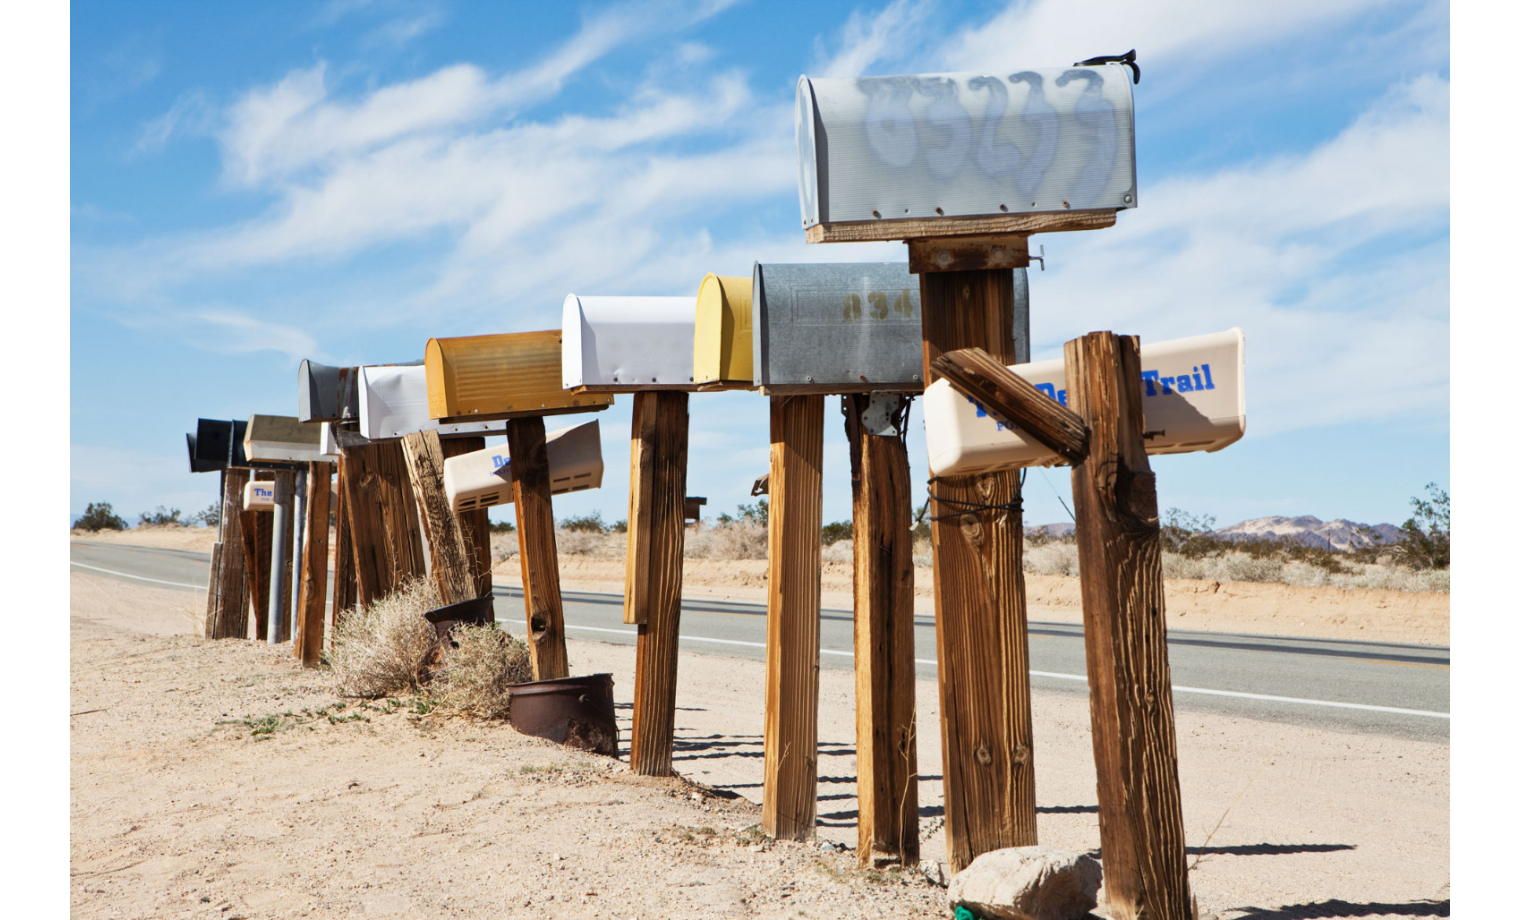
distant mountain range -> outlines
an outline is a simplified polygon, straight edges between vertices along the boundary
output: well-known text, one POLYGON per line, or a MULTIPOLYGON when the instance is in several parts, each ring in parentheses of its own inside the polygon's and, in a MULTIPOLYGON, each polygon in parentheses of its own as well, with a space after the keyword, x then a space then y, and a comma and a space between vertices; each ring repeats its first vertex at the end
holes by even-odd
MULTIPOLYGON (((1386 524, 1368 525, 1341 519, 1326 522, 1309 515, 1293 517, 1275 516, 1249 520, 1216 530, 1215 534, 1221 538, 1237 540, 1261 539, 1293 540, 1319 548, 1341 551, 1365 546, 1366 540, 1358 531, 1367 532, 1383 538, 1384 542, 1395 543, 1402 533, 1396 525, 1386 524)), ((1069 522, 1042 525, 1052 536, 1063 537, 1074 531, 1074 525, 1069 522)), ((1039 530, 1041 527, 1029 527, 1027 531, 1039 530)))

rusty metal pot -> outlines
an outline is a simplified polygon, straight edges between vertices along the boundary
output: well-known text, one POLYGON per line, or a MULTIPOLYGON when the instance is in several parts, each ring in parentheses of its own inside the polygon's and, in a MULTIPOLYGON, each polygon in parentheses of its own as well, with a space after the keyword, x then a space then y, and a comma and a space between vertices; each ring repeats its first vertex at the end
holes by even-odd
POLYGON ((513 684, 509 689, 511 700, 508 719, 518 731, 564 744, 571 748, 615 757, 618 753, 618 730, 615 716, 612 674, 604 673, 581 677, 572 677, 513 684))
POLYGON ((475 625, 482 625, 494 621, 493 596, 489 594, 482 597, 429 610, 424 615, 427 620, 435 626, 439 642, 453 645, 450 635, 454 626, 460 622, 475 625))

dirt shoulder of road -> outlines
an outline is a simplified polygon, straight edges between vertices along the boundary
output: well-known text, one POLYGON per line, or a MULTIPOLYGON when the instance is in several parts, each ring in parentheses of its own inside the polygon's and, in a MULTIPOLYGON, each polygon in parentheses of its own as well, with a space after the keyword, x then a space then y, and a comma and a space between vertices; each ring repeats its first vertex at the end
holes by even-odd
MULTIPOLYGON (((302 671, 285 647, 238 640, 204 641, 189 635, 201 593, 146 587, 79 571, 71 576, 71 914, 101 918, 419 916, 556 918, 701 917, 945 917, 944 892, 910 873, 859 870, 854 850, 826 851, 818 843, 856 844, 853 674, 828 667, 820 672, 818 842, 767 842, 755 833, 763 774, 763 663, 682 652, 678 686, 676 768, 685 778, 639 778, 620 761, 580 754, 494 724, 449 717, 409 699, 370 702, 339 698, 327 670, 302 671)), ((1183 709, 1175 715, 1190 879, 1203 920, 1346 916, 1449 916, 1449 745, 1248 720, 1183 709)), ((1040 843, 1085 852, 1099 846, 1086 695, 1037 691, 1033 697, 1040 843)), ((923 857, 944 859, 938 694, 932 681, 916 682, 923 857)), ((570 640, 573 673, 612 672, 625 751, 635 658, 633 647, 570 640)))
MULTIPOLYGON (((1449 646, 1450 638, 1450 595, 1443 593, 1325 587, 1305 587, 1268 583, 1167 579, 1166 588, 1168 626, 1175 629, 1449 646)), ((686 559, 683 568, 684 595, 763 603, 766 597, 767 561, 686 559)), ((1028 574, 1025 579, 1031 621, 1081 622, 1080 584, 1076 577, 1028 574)), ((72 539, 209 552, 217 534, 210 528, 156 527, 73 535, 72 539)), ((561 583, 564 590, 622 593, 625 573, 624 560, 603 556, 560 554, 561 583)), ((852 565, 832 561, 822 566, 823 605, 840 609, 852 608, 852 565)), ((933 616, 932 573, 927 567, 915 568, 915 613, 933 616)), ((494 566, 497 583, 521 587, 521 571, 515 556, 494 566)))

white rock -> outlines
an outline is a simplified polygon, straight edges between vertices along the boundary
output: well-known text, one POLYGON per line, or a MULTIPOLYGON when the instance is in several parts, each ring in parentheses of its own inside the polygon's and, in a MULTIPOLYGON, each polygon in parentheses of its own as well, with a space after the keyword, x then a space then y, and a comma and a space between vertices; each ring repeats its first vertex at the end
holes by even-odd
POLYGON ((1083 917, 1097 905, 1096 896, 1102 877, 1101 864, 1086 854, 1038 846, 1000 849, 983 854, 950 881, 948 895, 950 909, 963 905, 984 920, 1073 920, 1083 917))

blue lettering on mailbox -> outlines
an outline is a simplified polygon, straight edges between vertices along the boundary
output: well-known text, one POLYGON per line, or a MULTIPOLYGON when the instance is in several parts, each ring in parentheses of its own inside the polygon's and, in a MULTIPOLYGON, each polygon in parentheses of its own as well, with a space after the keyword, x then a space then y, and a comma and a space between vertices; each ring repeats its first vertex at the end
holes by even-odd
POLYGON ((509 464, 511 459, 507 456, 501 455, 493 455, 491 459, 493 463, 493 469, 499 469, 509 464))
POLYGON ((1204 363, 1201 367, 1201 378, 1198 372, 1200 368, 1194 368, 1194 373, 1191 377, 1185 373, 1174 377, 1162 377, 1159 370, 1142 371, 1141 376, 1146 388, 1145 396, 1153 397, 1158 395, 1157 385, 1160 385, 1159 395, 1171 395, 1175 392, 1182 393, 1198 390, 1210 390, 1215 389, 1209 365, 1204 363))

